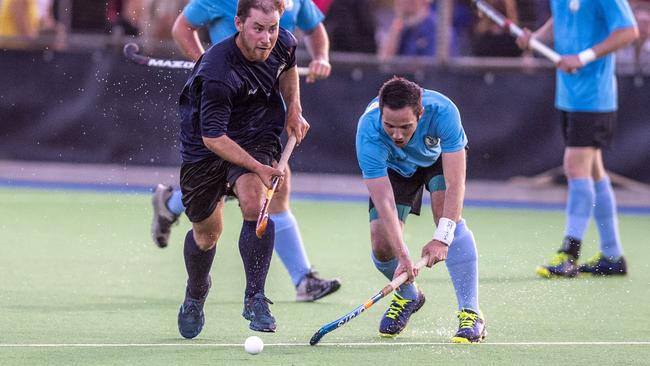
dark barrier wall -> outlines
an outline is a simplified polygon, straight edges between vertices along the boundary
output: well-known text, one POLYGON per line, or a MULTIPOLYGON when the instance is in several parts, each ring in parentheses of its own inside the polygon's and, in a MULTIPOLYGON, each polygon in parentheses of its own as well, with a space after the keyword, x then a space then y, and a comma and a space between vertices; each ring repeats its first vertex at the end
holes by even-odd
MULTIPOLYGON (((124 60, 118 51, 99 51, 95 53, 56 53, 0 51, 0 139, 0 159, 158 165, 179 165, 177 135, 177 97, 188 74, 184 71, 169 71, 133 65, 124 60)), ((472 69, 440 69, 425 67, 416 74, 402 73, 426 87, 445 93, 458 105, 470 143, 468 177, 485 179, 503 179, 517 175, 533 175, 561 165, 563 147, 559 126, 559 114, 553 107, 554 77, 550 69, 527 73, 518 70, 472 69)), ((354 138, 357 119, 379 88, 397 70, 380 70, 374 65, 359 66, 335 63, 333 75, 327 80, 312 84, 302 84, 304 114, 312 126, 309 136, 293 155, 292 165, 295 171, 358 174, 354 148, 354 138)), ((607 164, 613 171, 644 182, 650 182, 650 168, 647 161, 650 156, 650 80, 646 77, 644 87, 634 87, 631 77, 619 77, 619 125, 613 149, 605 154, 607 164)))

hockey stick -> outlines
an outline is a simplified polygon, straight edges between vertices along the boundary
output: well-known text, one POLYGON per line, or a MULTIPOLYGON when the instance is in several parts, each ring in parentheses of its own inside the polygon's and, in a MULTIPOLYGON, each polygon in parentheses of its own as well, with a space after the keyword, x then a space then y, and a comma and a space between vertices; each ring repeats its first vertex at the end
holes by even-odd
MULTIPOLYGON (((344 325, 359 315, 387 295, 406 282, 408 277, 406 273, 402 273, 367 301, 347 314, 321 327, 311 338, 309 344, 313 346, 317 344, 322 338, 325 335, 344 325)), ((423 257, 416 263, 415 268, 419 270, 421 268, 427 263, 429 257, 423 257)))
MULTIPOLYGON (((178 69, 189 70, 194 69, 195 63, 191 61, 185 60, 160 59, 147 56, 138 53, 139 49, 138 45, 134 43, 129 43, 124 46, 123 52, 126 58, 132 62, 140 65, 152 67, 172 69, 178 69)), ((297 67, 299 76, 305 76, 309 74, 309 68, 305 67, 297 67)))
MULTIPOLYGON (((498 25, 510 32, 511 35, 518 37, 523 34, 523 30, 520 27, 491 6, 483 0, 473 0, 473 4, 478 8, 478 10, 487 16, 498 25)), ((535 38, 531 37, 529 42, 530 48, 544 56, 556 64, 560 61, 561 57, 559 54, 549 47, 535 38)))
MULTIPOLYGON (((280 178, 281 177, 275 176, 272 181, 272 186, 267 189, 265 200, 259 214, 256 226, 256 236, 261 239, 265 232, 267 227, 269 215, 268 211, 269 209, 270 203, 279 184, 280 178)), ((296 139, 295 135, 290 135, 277 167, 278 170, 284 171, 296 143, 296 139)))

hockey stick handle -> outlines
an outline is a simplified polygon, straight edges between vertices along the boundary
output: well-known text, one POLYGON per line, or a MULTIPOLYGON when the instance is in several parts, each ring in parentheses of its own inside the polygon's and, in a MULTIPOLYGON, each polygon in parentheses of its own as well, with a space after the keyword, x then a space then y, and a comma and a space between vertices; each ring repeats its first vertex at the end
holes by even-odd
MULTIPOLYGON (((126 58, 132 62, 145 66, 160 68, 192 70, 196 64, 194 62, 186 60, 160 59, 147 56, 138 53, 139 49, 138 45, 134 43, 129 43, 124 46, 123 52, 126 58)), ((297 67, 298 74, 301 76, 305 76, 309 75, 309 67, 297 67)))
MULTIPOLYGON (((280 177, 276 176, 273 178, 271 187, 267 189, 266 196, 259 214, 256 225, 256 235, 260 240, 266 231, 268 220, 270 203, 279 184, 280 177)), ((287 166, 290 157, 297 141, 295 135, 290 135, 279 162, 277 168, 278 169, 284 172, 287 166)))
MULTIPOLYGON (((520 27, 484 1, 485 0, 473 0, 474 3, 480 11, 501 27, 509 31, 511 35, 517 37, 521 36, 524 32, 520 27)), ((561 57, 558 53, 543 43, 531 36, 529 43, 530 48, 539 53, 556 64, 560 61, 561 57)))
MULTIPOLYGON (((406 282, 408 278, 407 273, 403 273, 394 279, 380 291, 374 295, 366 302, 345 315, 321 327, 312 337, 308 343, 313 346, 320 342, 323 336, 344 325, 359 315, 387 295, 406 282)), ((419 270, 428 262, 429 257, 423 257, 416 263, 415 268, 419 270)))

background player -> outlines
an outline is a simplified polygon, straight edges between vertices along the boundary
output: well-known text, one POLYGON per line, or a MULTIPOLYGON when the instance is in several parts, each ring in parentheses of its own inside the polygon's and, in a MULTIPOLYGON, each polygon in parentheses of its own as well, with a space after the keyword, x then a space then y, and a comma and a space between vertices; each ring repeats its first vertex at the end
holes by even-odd
POLYGON ((565 236, 560 250, 547 264, 537 268, 537 273, 543 277, 559 276, 572 277, 580 272, 601 275, 623 275, 628 273, 619 236, 615 198, 610 180, 605 170, 602 155, 602 148, 610 144, 616 123, 617 95, 614 52, 636 40, 638 33, 633 15, 627 0, 595 0, 591 1, 569 0, 551 0, 552 17, 539 29, 533 33, 528 30, 517 40, 520 47, 527 48, 531 36, 549 43, 553 41, 555 50, 563 57, 557 64, 555 105, 562 115, 562 125, 565 141, 564 168, 568 181, 565 236), (600 237, 600 252, 582 266, 577 265, 582 242, 592 212, 595 219, 600 237))

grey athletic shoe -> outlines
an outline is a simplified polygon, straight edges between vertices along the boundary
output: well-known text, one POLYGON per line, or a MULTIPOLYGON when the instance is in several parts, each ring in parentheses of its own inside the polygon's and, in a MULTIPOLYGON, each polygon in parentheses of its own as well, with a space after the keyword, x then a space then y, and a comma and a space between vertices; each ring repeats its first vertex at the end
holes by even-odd
POLYGON ((338 279, 329 280, 320 278, 316 271, 311 271, 306 274, 296 287, 296 302, 312 302, 335 292, 340 288, 341 284, 338 279))
POLYGON ((171 186, 162 184, 158 184, 153 193, 152 199, 153 211, 153 218, 151 228, 151 233, 153 241, 158 247, 162 248, 167 247, 171 229, 171 225, 177 221, 179 216, 169 211, 166 204, 169 198, 171 197, 173 190, 171 186))

